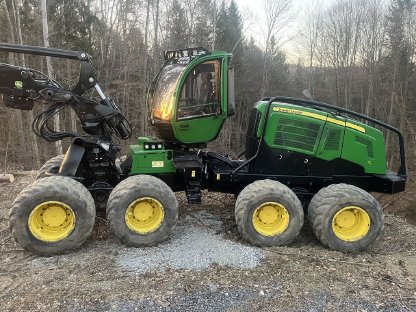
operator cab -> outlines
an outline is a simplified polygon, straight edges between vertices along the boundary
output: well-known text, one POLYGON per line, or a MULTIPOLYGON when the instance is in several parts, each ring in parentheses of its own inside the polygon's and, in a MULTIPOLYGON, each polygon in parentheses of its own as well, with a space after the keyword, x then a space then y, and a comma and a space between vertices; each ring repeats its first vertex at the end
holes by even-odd
POLYGON ((165 52, 165 63, 153 82, 149 92, 148 100, 151 107, 151 121, 159 138, 168 141, 197 146, 213 140, 216 138, 226 118, 234 114, 234 79, 233 70, 230 65, 232 55, 226 52, 218 51, 209 52, 201 47, 192 49, 171 51, 165 52))

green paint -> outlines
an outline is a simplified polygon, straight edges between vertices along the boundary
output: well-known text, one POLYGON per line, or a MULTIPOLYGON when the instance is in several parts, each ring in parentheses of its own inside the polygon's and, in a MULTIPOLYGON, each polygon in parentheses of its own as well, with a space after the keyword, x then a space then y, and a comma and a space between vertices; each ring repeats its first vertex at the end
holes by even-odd
MULTIPOLYGON (((269 118, 265 135, 265 141, 267 145, 273 148, 285 149, 309 155, 315 155, 317 151, 319 141, 321 137, 323 129, 325 125, 325 121, 304 116, 290 113, 274 111, 274 109, 286 109, 291 112, 296 112, 300 111, 298 106, 287 104, 273 104, 269 112, 269 118)), ((301 111, 316 114, 316 111, 308 108, 302 108, 301 111)), ((319 116, 326 118, 327 113, 319 112, 319 116)))
POLYGON ((145 137, 139 137, 137 145, 130 145, 130 154, 132 158, 132 165, 130 173, 133 174, 146 174, 169 173, 175 173, 176 171, 172 161, 172 150, 167 150, 163 149, 159 150, 144 150, 144 143, 153 141, 149 138, 145 137))
POLYGON ((225 119, 221 116, 211 116, 209 117, 200 118, 185 120, 181 120, 174 122, 173 121, 174 127, 173 127, 176 138, 183 143, 199 143, 208 142, 214 139, 217 135, 221 128, 223 124, 225 119))
POLYGON ((341 158, 345 159, 358 164, 364 167, 366 173, 377 174, 386 174, 386 155, 383 133, 377 129, 355 121, 347 120, 350 122, 356 124, 365 128, 366 132, 364 133, 348 128, 345 129, 344 141, 341 158))
MULTIPOLYGON (((344 139, 345 127, 330 123, 326 123, 319 144, 316 155, 318 157, 325 160, 330 161, 341 157, 342 148, 344 139)), ((338 117, 339 120, 344 120, 344 118, 338 117)))
POLYGON ((19 89, 23 88, 23 82, 21 81, 15 81, 15 87, 19 89))
MULTIPOLYGON (((369 174, 386 174, 386 157, 384 139, 382 132, 372 127, 354 120, 337 116, 318 110, 301 106, 281 103, 273 103, 270 110, 264 139, 267 145, 272 148, 277 148, 301 153, 314 156, 329 161, 339 158, 350 161, 363 167, 365 172, 369 174), (341 123, 346 122, 363 128, 366 132, 362 132, 347 126, 338 124, 335 122, 341 123), (326 121, 326 118, 333 121, 326 121)), ((260 138, 265 119, 265 110, 268 102, 262 101, 257 103, 255 107, 262 113, 258 129, 257 136, 260 138)))
POLYGON ((231 58, 232 54, 222 51, 213 51, 208 55, 199 57, 190 62, 184 71, 181 75, 177 84, 173 99, 175 106, 172 116, 170 120, 172 125, 175 137, 180 142, 189 144, 192 143, 205 143, 214 140, 217 136, 223 125, 223 124, 227 117, 228 94, 227 90, 228 64, 231 58), (199 117, 191 119, 177 120, 177 111, 180 93, 188 75, 195 67, 202 63, 215 60, 219 60, 221 64, 220 85, 220 100, 221 112, 215 116, 199 117))

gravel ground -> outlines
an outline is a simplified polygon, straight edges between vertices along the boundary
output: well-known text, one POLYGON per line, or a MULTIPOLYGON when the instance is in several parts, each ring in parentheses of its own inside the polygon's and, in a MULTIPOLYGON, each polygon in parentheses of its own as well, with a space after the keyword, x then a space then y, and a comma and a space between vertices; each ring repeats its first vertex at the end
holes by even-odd
POLYGON ((68 254, 46 258, 38 257, 21 249, 13 240, 7 227, 9 209, 14 198, 22 188, 33 180, 35 173, 27 173, 17 177, 16 183, 0 185, 0 299, 2 311, 42 311, 46 309, 65 311, 336 311, 416 311, 416 227, 403 219, 390 214, 385 215, 385 232, 369 251, 356 254, 345 254, 328 250, 320 245, 306 223, 298 238, 289 246, 262 249, 250 246, 241 239, 233 219, 234 200, 231 195, 204 193, 204 205, 191 207, 186 204, 183 194, 179 193, 180 209, 179 221, 171 238, 158 246, 149 248, 125 248, 109 233, 106 221, 98 217, 93 234, 81 248, 68 254))
POLYGON ((156 270, 179 269, 200 270, 209 268, 213 264, 224 266, 228 266, 232 268, 252 269, 259 265, 265 254, 262 249, 249 246, 234 242, 230 240, 224 239, 222 235, 216 235, 216 232, 221 231, 222 222, 216 221, 214 215, 201 211, 192 216, 187 215, 176 228, 172 235, 170 240, 151 248, 127 248, 119 252, 116 258, 116 263, 124 270, 140 273, 144 273, 156 270), (195 224, 195 218, 202 224, 195 224))

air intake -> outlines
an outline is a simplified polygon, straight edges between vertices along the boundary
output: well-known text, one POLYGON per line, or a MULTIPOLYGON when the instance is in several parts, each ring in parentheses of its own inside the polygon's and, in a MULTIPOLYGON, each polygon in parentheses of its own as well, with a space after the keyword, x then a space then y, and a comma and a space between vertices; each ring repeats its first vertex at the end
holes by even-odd
POLYGON ((317 141, 319 136, 320 128, 320 124, 311 122, 307 122, 300 120, 296 120, 292 118, 286 118, 282 117, 278 119, 278 124, 274 140, 274 144, 281 146, 285 148, 292 148, 304 150, 308 152, 314 152, 317 141))
POLYGON ((327 138, 324 146, 324 150, 327 151, 338 151, 340 148, 341 139, 341 135, 342 131, 340 130, 338 130, 330 129, 327 134, 327 138))
POLYGON ((369 159, 370 158, 374 158, 373 144, 371 140, 358 136, 355 136, 356 142, 365 145, 367 147, 367 151, 369 159))

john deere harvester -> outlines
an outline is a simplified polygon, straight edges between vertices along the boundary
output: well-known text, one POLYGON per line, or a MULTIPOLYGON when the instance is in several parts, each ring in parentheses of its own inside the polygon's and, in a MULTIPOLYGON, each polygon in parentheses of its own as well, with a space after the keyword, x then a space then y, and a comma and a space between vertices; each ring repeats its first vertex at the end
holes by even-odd
POLYGON ((36 101, 46 103, 47 109, 37 116, 32 127, 38 136, 50 141, 73 137, 72 143, 65 155, 60 155, 46 162, 40 170, 36 181, 20 193, 13 204, 10 215, 10 228, 14 238, 24 248, 41 255, 53 255, 80 246, 91 233, 97 209, 105 209, 110 227, 123 244, 131 246, 151 246, 168 238, 177 221, 178 205, 174 192, 185 191, 189 204, 201 204, 201 189, 236 194, 235 217, 241 235, 252 244, 259 246, 289 245, 303 227, 305 208, 310 225, 320 242, 331 249, 347 252, 360 250, 372 244, 383 230, 383 211, 379 204, 368 192, 396 193, 405 190, 406 174, 405 155, 402 135, 397 129, 369 117, 341 108, 319 102, 283 97, 268 97, 256 102, 251 110, 246 136, 245 150, 240 159, 234 159, 206 150, 206 144, 216 139, 224 123, 235 112, 234 75, 230 53, 197 48, 164 52, 165 62, 150 87, 148 97, 149 117, 157 137, 140 137, 135 144, 130 146, 127 158, 120 162, 117 157, 119 149, 111 137, 126 139, 131 136, 131 127, 116 105, 100 88, 89 55, 82 52, 7 44, 0 44, 0 50, 80 60, 80 81, 70 90, 64 89, 58 82, 35 70, 0 63, 0 92, 7 107, 30 110, 36 101), (66 107, 75 110, 84 133, 54 131, 48 122, 55 114, 66 107), (400 159, 398 173, 387 171, 384 136, 381 130, 393 132, 398 136, 400 159), (100 99, 95 100, 82 95, 94 87, 100 99))

